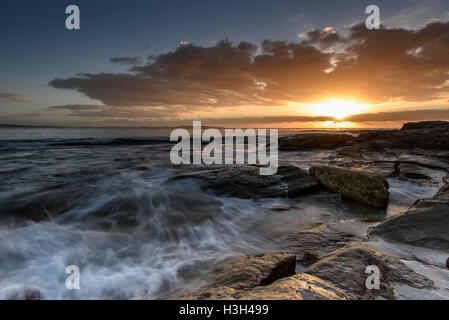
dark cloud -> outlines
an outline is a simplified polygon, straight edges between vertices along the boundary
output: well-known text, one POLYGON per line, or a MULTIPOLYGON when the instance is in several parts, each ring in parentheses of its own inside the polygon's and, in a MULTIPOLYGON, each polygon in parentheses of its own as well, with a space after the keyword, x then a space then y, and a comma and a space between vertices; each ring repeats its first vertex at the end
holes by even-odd
POLYGON ((68 110, 76 112, 88 112, 93 111, 104 108, 107 106, 99 105, 88 105, 74 104, 70 104, 72 105, 67 105, 53 106, 47 107, 47 109, 52 110, 68 110))
POLYGON ((366 114, 353 115, 345 118, 344 120, 354 122, 370 122, 403 121, 420 121, 443 120, 449 120, 449 109, 439 109, 435 110, 417 110, 411 111, 389 112, 378 113, 366 114))
POLYGON ((357 99, 369 103, 377 103, 395 100, 419 102, 449 97, 449 23, 435 21, 418 30, 394 29, 369 30, 362 24, 354 25, 341 34, 330 28, 321 31, 313 30, 308 33, 308 38, 300 43, 293 43, 282 41, 264 41, 259 48, 254 44, 243 42, 236 45, 225 39, 213 47, 203 47, 191 44, 182 46, 173 51, 149 57, 146 64, 134 67, 127 73, 82 74, 66 79, 55 79, 49 83, 54 88, 76 90, 109 106, 126 108, 147 106, 149 114, 162 114, 159 108, 163 106, 167 115, 185 111, 210 109, 218 107, 256 105, 282 105, 288 102, 315 102, 328 97, 357 99))
POLYGON ((16 102, 27 103, 28 101, 22 96, 24 95, 9 92, 4 90, 0 90, 0 99, 8 100, 11 101, 16 102))
POLYGON ((393 112, 371 113, 348 116, 343 119, 337 119, 333 117, 315 116, 306 116, 256 117, 231 118, 223 119, 204 119, 209 123, 226 125, 235 124, 251 124, 255 123, 260 124, 295 123, 305 122, 346 121, 361 123, 372 122, 397 122, 420 121, 443 120, 449 120, 449 109, 437 109, 435 110, 423 110, 403 111, 393 112))
POLYGON ((313 29, 307 33, 308 39, 303 42, 305 44, 316 44, 320 45, 320 47, 324 48, 328 48, 338 43, 344 43, 345 39, 340 36, 333 28, 329 27, 326 28, 322 30, 313 29))
POLYGON ((142 63, 142 62, 141 58, 137 57, 116 57, 110 59, 110 62, 114 64, 119 64, 136 65, 142 63))
POLYGON ((167 110, 164 108, 153 109, 149 108, 127 107, 117 107, 102 105, 93 105, 73 104, 68 105, 52 106, 46 108, 47 111, 70 111, 69 116, 95 118, 101 118, 130 119, 146 119, 161 118, 167 115, 167 110))
MULTIPOLYGON (((449 120, 449 109, 435 109, 433 110, 421 110, 390 112, 372 113, 353 115, 340 119, 328 116, 277 116, 253 117, 211 118, 195 119, 203 121, 205 125, 237 126, 243 126, 253 124, 262 125, 268 125, 284 123, 305 123, 335 121, 335 122, 346 121, 361 123, 386 122, 407 122, 414 121, 449 120)), ((47 110, 60 110, 71 111, 70 116, 96 118, 104 120, 103 122, 113 124, 135 123, 141 125, 143 120, 145 120, 145 125, 152 126, 161 126, 190 125, 193 119, 179 119, 167 117, 167 109, 150 110, 143 108, 129 108, 113 107, 101 105, 63 105, 47 107, 47 110), (164 117, 164 121, 160 120, 164 117)))
POLYGON ((315 122, 336 121, 337 119, 333 117, 319 116, 275 116, 271 117, 250 117, 234 118, 212 119, 206 119, 202 120, 209 125, 215 124, 220 125, 240 125, 244 126, 250 124, 262 124, 266 125, 282 123, 291 123, 293 122, 298 123, 315 122))
POLYGON ((35 112, 32 113, 20 114, 9 115, 5 116, 0 116, 0 119, 1 121, 6 120, 13 120, 25 118, 29 118, 34 117, 39 115, 39 113, 35 112))

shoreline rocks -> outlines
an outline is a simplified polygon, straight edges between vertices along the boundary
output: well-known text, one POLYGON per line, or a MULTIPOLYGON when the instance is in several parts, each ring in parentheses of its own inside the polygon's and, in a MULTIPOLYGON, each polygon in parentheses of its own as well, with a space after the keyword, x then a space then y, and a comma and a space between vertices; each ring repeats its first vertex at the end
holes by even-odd
POLYGON ((273 254, 265 254, 245 256, 228 260, 213 269, 207 287, 219 287, 224 286, 236 289, 240 289, 263 285, 267 285, 272 283, 281 278, 290 276, 295 273, 296 255, 285 253, 277 253, 273 254))
POLYGON ((358 240, 360 240, 353 235, 336 230, 325 224, 320 224, 320 225, 304 230, 300 230, 289 233, 275 240, 275 243, 283 249, 298 255, 298 262, 302 265, 307 266, 328 255, 332 252, 358 240))
POLYGON ((397 299, 393 287, 396 283, 420 289, 424 288, 429 289, 434 288, 434 283, 426 277, 418 274, 408 267, 398 259, 383 253, 358 242, 357 242, 346 247, 336 250, 326 257, 306 269, 304 273, 315 276, 333 285, 348 294, 354 299, 374 299, 378 298, 393 299, 397 299), (380 285, 379 289, 368 289, 366 285, 367 278, 370 274, 366 273, 367 266, 375 266, 379 268, 380 274, 380 285))
POLYGON ((434 282, 428 278, 417 273, 397 258, 387 255, 360 242, 354 242, 344 247, 336 250, 314 263, 301 273, 294 274, 295 255, 283 253, 247 256, 237 259, 226 261, 212 271, 208 283, 197 291, 182 295, 179 299, 184 300, 248 300, 309 300, 394 299, 398 298, 394 289, 396 285, 405 286, 416 289, 436 289, 434 282), (376 266, 379 270, 380 289, 368 289, 366 282, 371 273, 366 273, 369 266, 376 266))
POLYGON ((302 300, 306 299, 317 300, 346 300, 351 298, 341 290, 323 280, 311 275, 305 274, 295 274, 296 256, 291 254, 281 253, 275 254, 265 254, 261 255, 245 256, 239 259, 233 259, 222 264, 213 270, 208 284, 198 291, 181 296, 180 299, 185 300, 232 300, 236 299, 241 300, 302 300))
POLYGON ((393 217, 374 228, 369 235, 373 236, 377 236, 390 241, 437 249, 449 250, 449 184, 446 184, 433 198, 419 200, 408 210, 403 214, 393 217))
POLYGON ((376 150, 380 151, 385 150, 404 149, 408 149, 412 150, 416 148, 435 151, 441 150, 448 151, 449 149, 449 122, 441 121, 430 121, 428 122, 406 123, 401 130, 392 130, 370 131, 361 133, 354 143, 354 148, 365 148, 369 150, 376 150))
POLYGON ((198 179, 204 182, 206 188, 210 189, 217 194, 247 199, 260 198, 293 197, 317 190, 319 186, 318 182, 304 171, 299 168, 292 166, 280 166, 276 175, 268 176, 260 176, 258 166, 245 165, 243 166, 232 166, 205 171, 200 171, 177 176, 171 179, 198 179))
POLYGON ((297 274, 290 277, 283 278, 267 286, 260 286, 239 290, 228 287, 224 287, 212 288, 208 290, 189 294, 181 297, 181 300, 349 300, 350 296, 346 294, 341 290, 326 282, 316 277, 305 274, 297 274))
POLYGON ((319 181, 323 185, 333 191, 340 194, 345 197, 349 198, 362 203, 376 207, 384 208, 388 205, 389 195, 388 188, 389 188, 387 180, 385 178, 378 175, 357 171, 335 167, 326 166, 320 166, 318 167, 311 167, 309 170, 310 175, 319 181))
POLYGON ((302 150, 325 149, 330 149, 347 145, 351 144, 355 140, 354 136, 348 134, 328 133, 304 133, 290 136, 280 137, 279 142, 279 150, 284 151, 298 151, 302 150))
POLYGON ((447 128, 445 129, 449 130, 449 122, 445 121, 423 121, 419 122, 415 122, 405 123, 401 129, 401 131, 409 130, 424 129, 447 128))

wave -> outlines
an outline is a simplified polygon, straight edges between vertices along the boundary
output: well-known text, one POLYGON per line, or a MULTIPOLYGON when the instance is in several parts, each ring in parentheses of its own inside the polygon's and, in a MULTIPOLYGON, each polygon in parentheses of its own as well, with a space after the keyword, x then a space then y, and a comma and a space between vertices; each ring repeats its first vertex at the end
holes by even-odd
MULTIPOLYGON (((251 226, 265 220, 269 212, 263 211, 250 200, 224 198, 205 193, 197 183, 190 181, 172 183, 164 174, 148 177, 137 172, 128 171, 107 175, 99 175, 88 179, 76 178, 65 186, 56 186, 42 190, 35 190, 34 194, 22 194, 22 198, 28 198, 28 204, 24 204, 22 209, 15 212, 14 208, 7 208, 10 214, 39 209, 47 212, 64 207, 54 202, 65 200, 66 206, 59 215, 52 216, 40 222, 12 228, 7 224, 0 225, 0 255, 3 259, 0 269, 0 299, 9 299, 36 292, 44 299, 150 299, 175 296, 182 292, 197 289, 208 269, 226 257, 238 253, 251 253, 260 252, 260 248, 270 248, 271 242, 251 230, 251 226), (65 266, 76 264, 81 270, 81 290, 68 291, 65 286, 65 266), (43 194, 48 201, 42 204, 43 194)), ((9 205, 16 205, 17 192, 8 192, 9 205)))

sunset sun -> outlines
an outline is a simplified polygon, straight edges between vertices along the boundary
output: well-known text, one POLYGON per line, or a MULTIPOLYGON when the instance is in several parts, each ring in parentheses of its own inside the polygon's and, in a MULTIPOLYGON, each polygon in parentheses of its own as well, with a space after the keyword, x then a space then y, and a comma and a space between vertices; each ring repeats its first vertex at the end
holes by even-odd
POLYGON ((364 104, 349 100, 341 100, 333 98, 326 101, 322 103, 316 104, 311 105, 311 113, 321 116, 325 116, 334 117, 338 119, 342 119, 348 116, 359 113, 363 111, 367 108, 364 104))

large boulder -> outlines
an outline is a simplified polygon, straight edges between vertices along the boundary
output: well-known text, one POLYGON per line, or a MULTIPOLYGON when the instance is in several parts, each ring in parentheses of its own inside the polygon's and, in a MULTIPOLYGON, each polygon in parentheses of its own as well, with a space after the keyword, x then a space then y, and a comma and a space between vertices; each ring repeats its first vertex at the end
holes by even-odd
POLYGON ((434 283, 426 277, 418 274, 408 267, 398 259, 387 255, 365 245, 360 243, 354 243, 344 248, 338 249, 327 257, 310 266, 310 267, 303 272, 317 277, 331 284, 350 295, 353 299, 375 299, 379 298, 388 299, 397 299, 393 288, 397 284, 419 289, 430 289, 434 288, 434 283), (368 289, 366 284, 367 278, 371 275, 367 271, 368 266, 376 266, 380 272, 379 276, 380 282, 379 289, 368 289))
POLYGON ((310 175, 316 179, 322 184, 333 191, 338 193, 343 196, 368 205, 384 208, 388 205, 389 196, 388 187, 389 189, 388 183, 384 177, 377 175, 364 172, 328 166, 320 166, 316 167, 311 167, 309 170, 310 175))
POLYGON ((179 175, 172 179, 198 179, 204 182, 206 188, 210 189, 217 194, 249 199, 255 198, 294 197, 318 189, 319 185, 316 180, 309 176, 305 171, 293 166, 280 166, 276 175, 268 176, 261 176, 259 173, 259 167, 248 165, 242 166, 231 166, 209 170, 200 171, 179 175))
POLYGON ((403 214, 394 217, 382 223, 372 230, 371 236, 378 236, 390 241, 404 243, 412 245, 438 249, 449 250, 449 184, 444 187, 431 199, 418 200, 412 207, 403 214))
POLYGON ((279 149, 283 151, 313 150, 314 149, 332 149, 338 147, 344 146, 350 144, 354 140, 354 136, 346 134, 326 133, 304 133, 302 134, 292 135, 288 136, 280 137, 279 142, 279 149))

